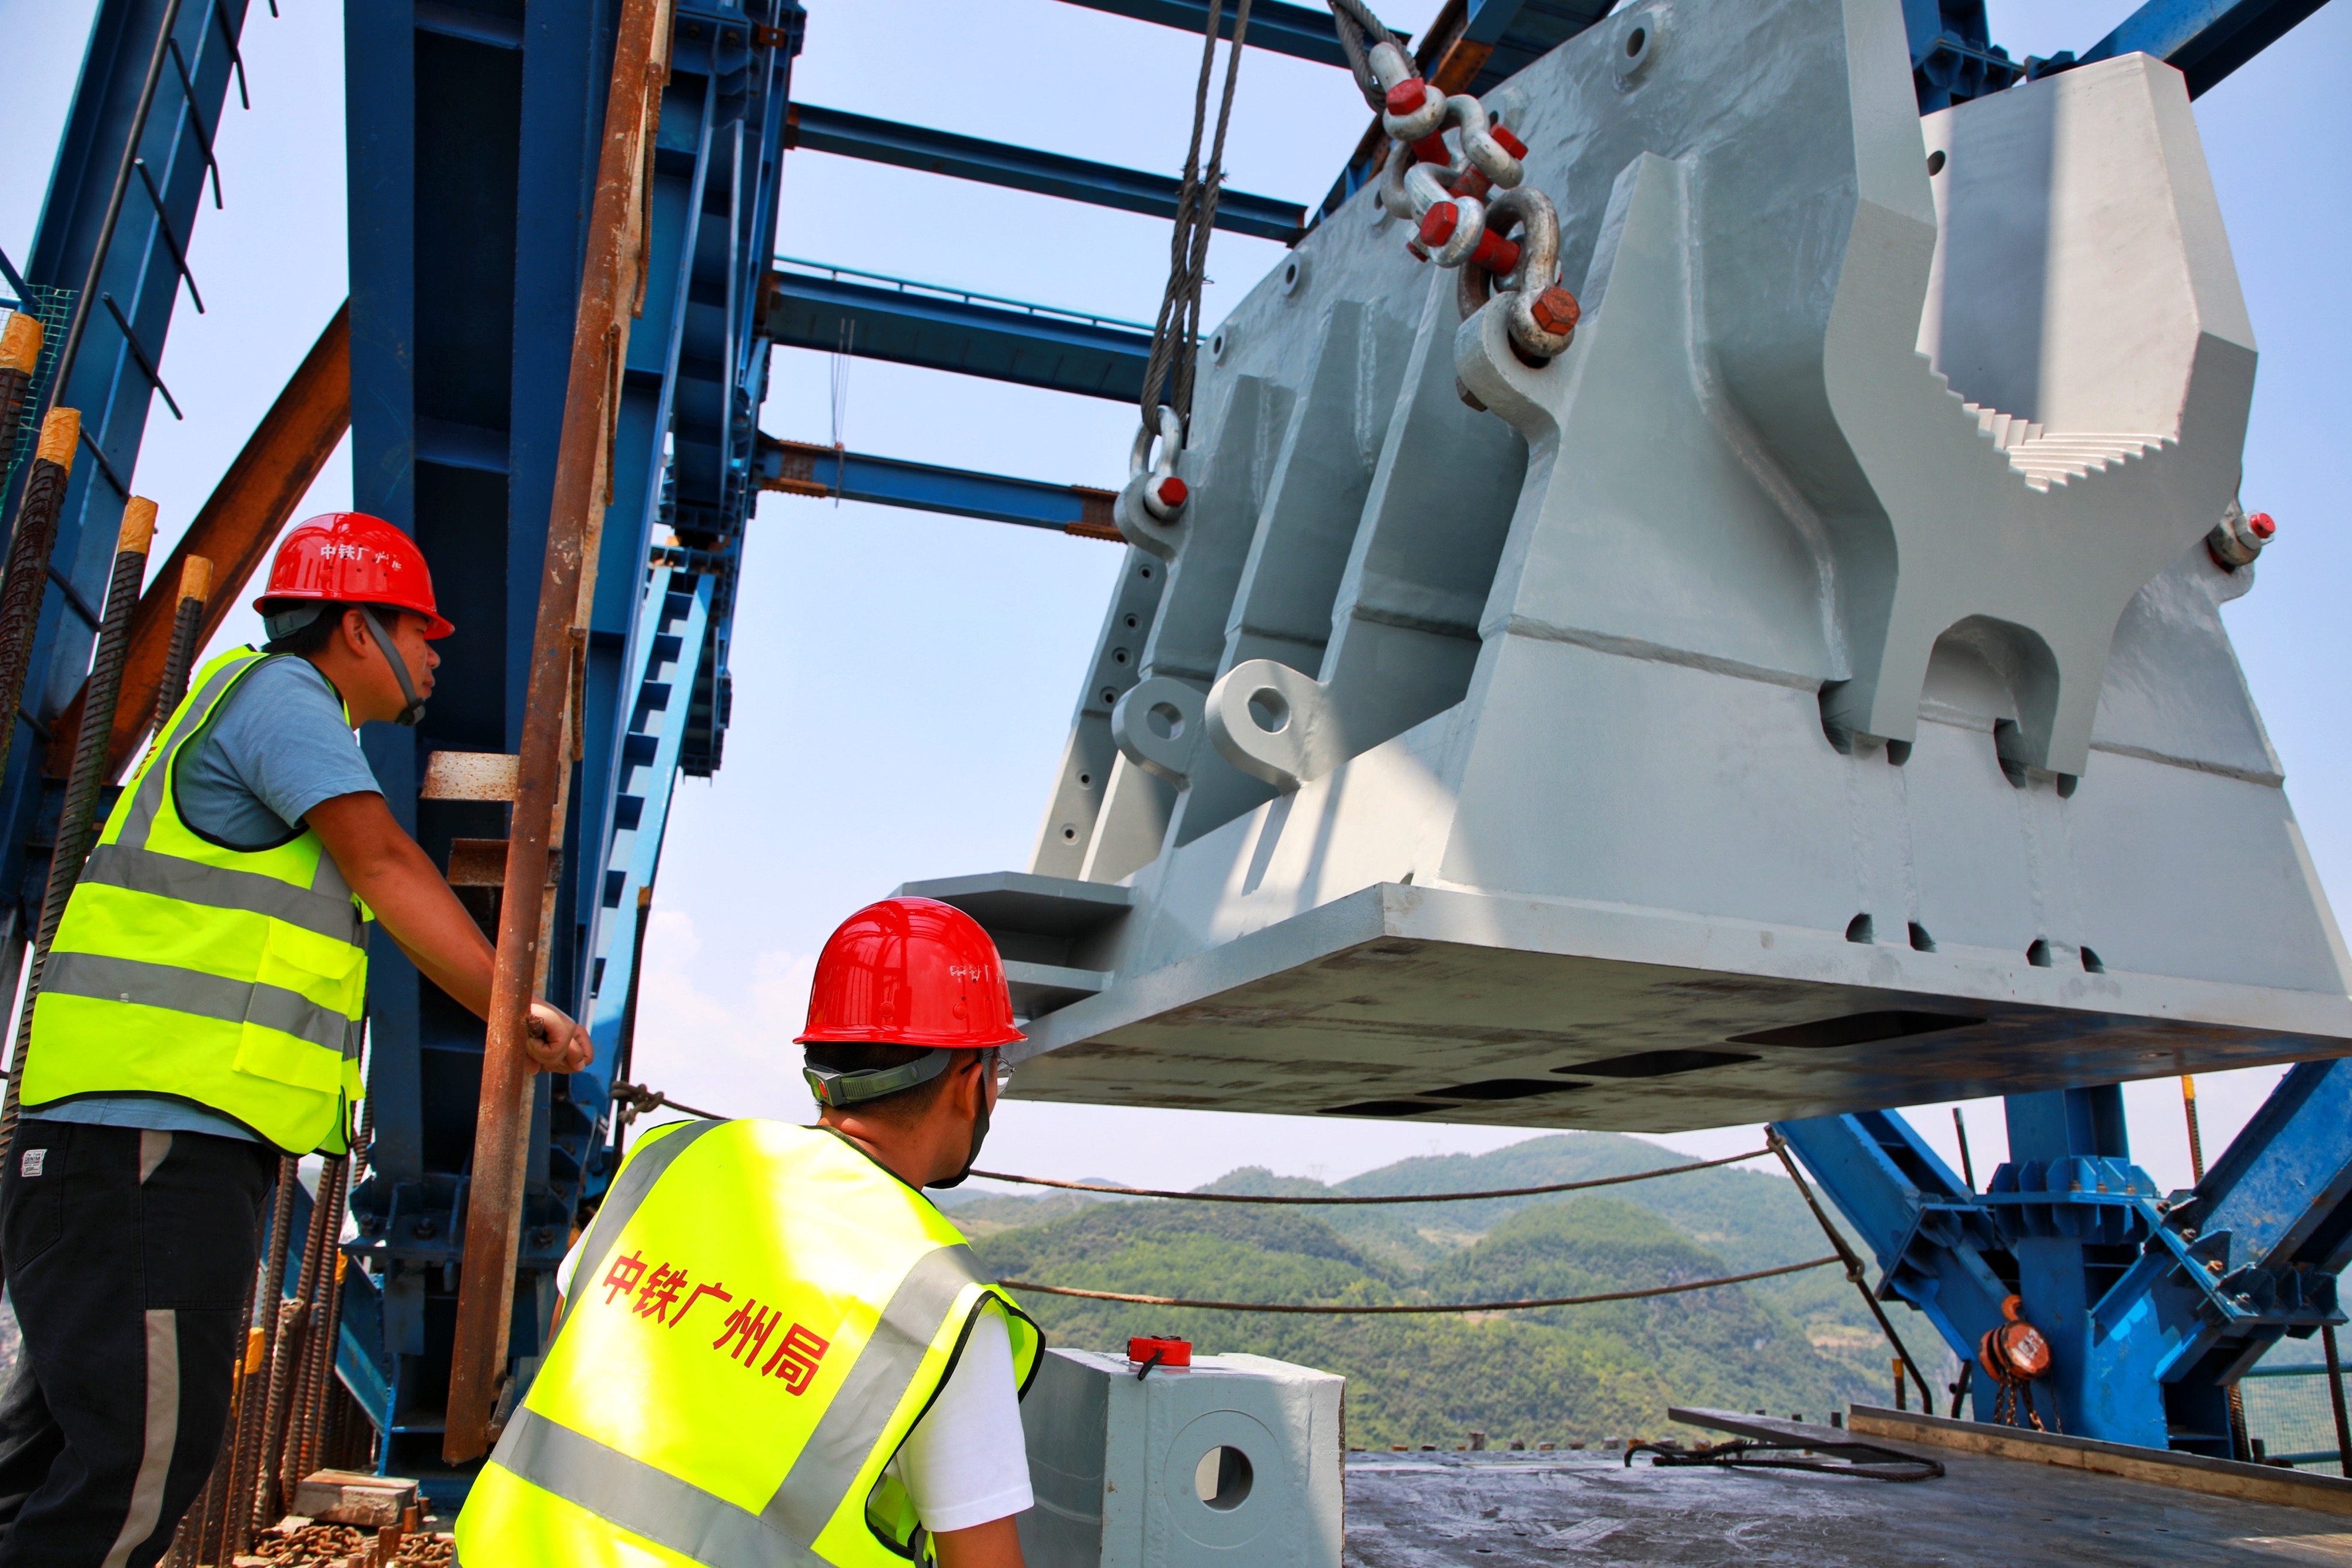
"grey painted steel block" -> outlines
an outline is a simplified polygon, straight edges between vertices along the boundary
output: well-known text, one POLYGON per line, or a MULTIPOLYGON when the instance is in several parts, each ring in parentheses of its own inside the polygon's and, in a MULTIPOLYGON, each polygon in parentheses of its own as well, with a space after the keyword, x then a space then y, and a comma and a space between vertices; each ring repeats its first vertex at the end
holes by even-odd
POLYGON ((1339 1568, 1341 1553, 1342 1377, 1246 1354, 1195 1357, 1190 1369, 1155 1369, 1144 1379, 1118 1354, 1050 1349, 1022 1408, 1035 1507, 1019 1518, 1023 1552, 1029 1568, 1175 1568, 1211 1563, 1284 1564, 1287 1568, 1339 1568))
POLYGON ((1060 1100, 1654 1131, 2155 1076, 2352 1051, 2351 965, 2220 618, 2257 569, 2219 567, 2201 543, 2236 491, 2256 352, 2181 77, 2144 55, 2103 62, 1919 118, 1897 0, 1638 5, 1560 47, 1488 97, 1528 146, 1528 176, 1561 212, 1563 274, 1586 312, 1573 345, 1540 367, 1515 356, 1493 307, 1461 320, 1454 278, 1412 260, 1369 188, 1315 230, 1213 334, 1179 469, 1193 496, 1177 522, 1137 531, 1030 870, 1070 891, 1119 883, 1131 907, 1063 929, 1054 963, 1100 980, 1036 1009, 1019 1094, 1060 1100))

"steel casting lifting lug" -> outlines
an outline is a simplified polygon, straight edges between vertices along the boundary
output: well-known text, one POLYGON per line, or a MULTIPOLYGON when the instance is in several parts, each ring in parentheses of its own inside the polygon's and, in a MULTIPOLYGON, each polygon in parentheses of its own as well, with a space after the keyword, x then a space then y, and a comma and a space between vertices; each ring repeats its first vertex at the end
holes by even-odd
POLYGON ((1130 453, 1130 486, 1139 478, 1146 478, 1139 497, 1152 517, 1162 522, 1175 522, 1190 494, 1183 481, 1173 473, 1183 442, 1183 422, 1174 409, 1163 404, 1158 410, 1158 427, 1156 432, 1148 424, 1139 429, 1130 453), (1155 439, 1160 451, 1156 463, 1151 459, 1155 439))

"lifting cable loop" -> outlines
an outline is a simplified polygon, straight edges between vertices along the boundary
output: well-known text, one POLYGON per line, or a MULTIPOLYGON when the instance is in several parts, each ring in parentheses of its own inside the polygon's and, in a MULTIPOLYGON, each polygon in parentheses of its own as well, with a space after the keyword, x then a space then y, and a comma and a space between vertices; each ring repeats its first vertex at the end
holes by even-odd
MULTIPOLYGON (((1192 128, 1171 238, 1170 270, 1157 315, 1139 400, 1140 427, 1130 455, 1130 476, 1121 497, 1121 510, 1139 505, 1150 518, 1162 524, 1175 521, 1188 497, 1184 484, 1172 474, 1191 411, 1200 336, 1201 298, 1207 257, 1223 175, 1223 158, 1253 0, 1238 0, 1215 123, 1205 168, 1201 161, 1210 88, 1224 0, 1209 0, 1192 128), (1151 453, 1156 440, 1161 449, 1155 464, 1151 453)), ((1130 528, 1148 536, 1150 524, 1131 518, 1130 528)))
POLYGON ((1678 1294, 1748 1282, 1837 1264, 1841 1259, 1832 1256, 1728 1276, 1631 1290, 1551 1299, 1443 1304, 1389 1304, 1370 1305, 1277 1304, 1193 1300, 1048 1286, 1011 1280, 997 1281, 1003 1289, 1073 1298, 1165 1307, 1204 1309, 1261 1313, 1326 1315, 1424 1315, 1507 1312, 1594 1304, 1678 1294))

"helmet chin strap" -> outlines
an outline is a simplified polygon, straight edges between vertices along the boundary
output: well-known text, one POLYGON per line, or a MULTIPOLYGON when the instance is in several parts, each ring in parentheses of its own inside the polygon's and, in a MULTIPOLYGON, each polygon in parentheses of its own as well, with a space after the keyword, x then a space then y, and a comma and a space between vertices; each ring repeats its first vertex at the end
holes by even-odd
POLYGON ((380 653, 390 667, 399 685, 405 706, 394 721, 404 727, 414 727, 420 721, 425 710, 425 702, 418 697, 404 658, 399 655, 389 633, 374 608, 363 605, 359 608, 374 638, 380 653))

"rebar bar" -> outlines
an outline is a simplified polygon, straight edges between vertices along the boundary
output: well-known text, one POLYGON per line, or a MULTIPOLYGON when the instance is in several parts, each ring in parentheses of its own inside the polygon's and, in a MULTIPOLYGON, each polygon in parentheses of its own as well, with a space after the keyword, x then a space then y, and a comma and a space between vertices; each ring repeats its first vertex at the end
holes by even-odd
POLYGON ((47 414, 23 487, 0 587, 0 776, 5 776, 47 581, 47 563, 79 445, 79 413, 71 408, 57 408, 47 414))
POLYGON ((325 1216, 321 1253, 306 1318, 309 1327, 280 1479, 282 1493, 290 1497, 294 1489, 313 1469, 333 1358, 340 1315, 337 1309, 341 1258, 339 1244, 350 1160, 346 1155, 328 1160, 322 1169, 317 1203, 325 1216))
POLYGON ((26 411, 30 388, 37 372, 45 334, 38 318, 26 312, 14 312, 0 328, 0 481, 6 477, 9 454, 14 451, 21 422, 26 411))
MULTIPOLYGON (((251 1528, 257 1531, 270 1525, 281 1511, 280 1474, 290 1400, 306 1335, 308 1304, 315 1284, 320 1232, 324 1227, 324 1204, 314 1201, 293 1299, 281 1302, 274 1346, 250 1514, 251 1528)), ((289 1176, 299 1181, 299 1169, 289 1176)))
MULTIPOLYGON (((216 1563, 229 1563, 249 1544, 259 1485, 258 1474, 273 1382, 256 1388, 248 1383, 248 1394, 240 1409, 235 1456, 216 1563)), ((248 1375, 257 1377, 267 1372, 275 1376, 284 1321, 284 1277, 289 1256, 295 1187, 299 1180, 299 1161, 289 1155, 280 1157, 269 1235, 257 1292, 257 1305, 266 1304, 265 1323, 262 1366, 248 1375)))
MULTIPOLYGON (((151 500, 132 496, 126 504, 89 679, 89 698, 85 706, 53 845, 40 920, 30 958, 4 1105, 0 1107, 0 1162, 12 1145, 33 1030, 33 1019, 45 961, 86 858, 92 833, 130 631, 154 528, 156 505, 151 500)), ((0 591, 0 597, 15 588, 13 581, 0 591)))
POLYGON ((178 597, 162 684, 159 687, 150 728, 158 736, 164 734, 167 722, 185 697, 201 637, 202 626, 210 596, 215 564, 205 557, 194 556, 184 562, 178 597))

